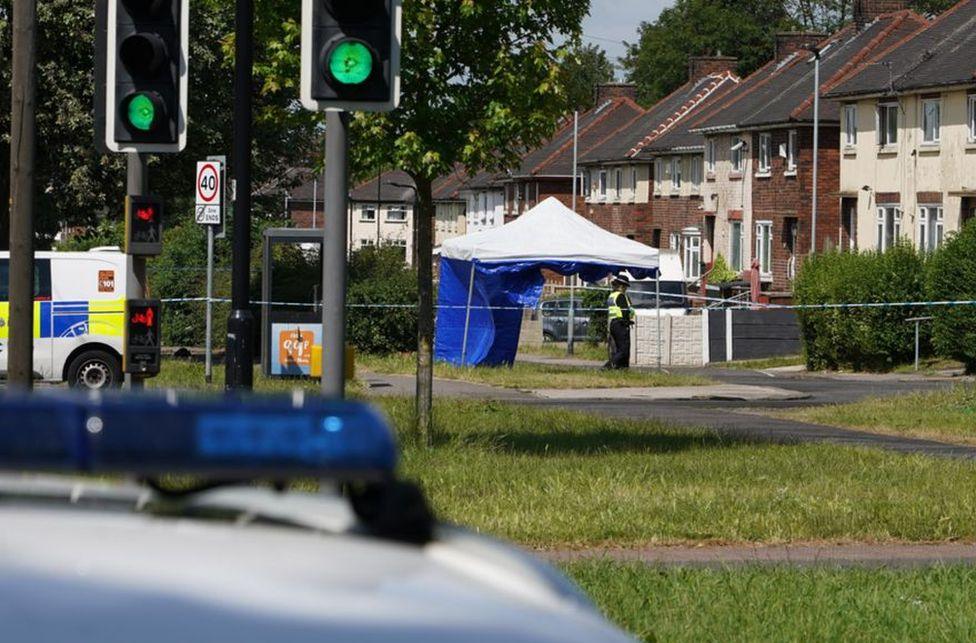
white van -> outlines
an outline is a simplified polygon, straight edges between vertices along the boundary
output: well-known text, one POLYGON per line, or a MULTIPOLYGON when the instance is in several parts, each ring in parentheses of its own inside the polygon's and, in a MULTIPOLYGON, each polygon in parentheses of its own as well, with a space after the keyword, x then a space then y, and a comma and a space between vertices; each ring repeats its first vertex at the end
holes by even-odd
MULTIPOLYGON (((669 316, 680 316, 685 315, 690 307, 690 301, 686 298, 687 292, 686 283, 680 257, 676 251, 661 250, 659 256, 660 280, 660 303, 662 315, 669 316)), ((628 295, 635 309, 651 309, 656 308, 656 284, 653 278, 637 280, 631 277, 631 285, 628 295)))
MULTIPOLYGON (((72 386, 96 389, 118 386, 122 380, 122 360, 125 304, 128 285, 136 283, 126 256, 115 247, 84 252, 35 252, 34 279, 34 346, 33 367, 35 379, 49 381, 66 381, 72 386)), ((6 377, 9 328, 9 252, 0 252, 0 374, 6 377)))

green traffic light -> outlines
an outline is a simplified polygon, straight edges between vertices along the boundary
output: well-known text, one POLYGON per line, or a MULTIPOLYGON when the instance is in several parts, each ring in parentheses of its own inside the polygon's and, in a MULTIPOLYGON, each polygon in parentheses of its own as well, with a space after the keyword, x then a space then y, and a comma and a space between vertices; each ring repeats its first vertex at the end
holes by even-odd
POLYGON ((152 129, 156 119, 156 107, 151 97, 145 93, 137 93, 129 100, 127 112, 128 121, 134 128, 144 132, 152 129))
POLYGON ((328 65, 332 76, 337 82, 347 85, 357 85, 367 80, 372 73, 373 65, 373 57, 371 51, 364 43, 354 40, 347 40, 339 43, 330 51, 328 58, 328 65))

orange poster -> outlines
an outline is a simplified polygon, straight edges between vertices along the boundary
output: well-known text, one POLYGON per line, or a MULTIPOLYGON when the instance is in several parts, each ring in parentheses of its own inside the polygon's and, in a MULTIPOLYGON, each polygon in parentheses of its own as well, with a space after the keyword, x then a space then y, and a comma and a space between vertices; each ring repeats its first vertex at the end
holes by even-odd
POLYGON ((285 367, 292 367, 309 368, 311 361, 311 349, 314 339, 312 330, 293 329, 295 330, 284 330, 279 333, 278 355, 280 364, 285 367))

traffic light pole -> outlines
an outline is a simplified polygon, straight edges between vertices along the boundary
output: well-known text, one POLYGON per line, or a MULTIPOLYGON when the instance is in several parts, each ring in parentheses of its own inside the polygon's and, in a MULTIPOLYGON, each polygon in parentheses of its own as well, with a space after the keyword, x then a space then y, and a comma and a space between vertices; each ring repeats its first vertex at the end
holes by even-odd
POLYGON ((33 384, 33 267, 34 259, 33 236, 33 198, 35 154, 36 34, 36 0, 15 0, 13 6, 12 78, 11 83, 10 202, 9 326, 8 359, 8 382, 11 387, 30 390, 33 384))
MULTIPOLYGON (((147 157, 143 154, 136 153, 126 153, 127 173, 127 194, 131 196, 146 196, 148 192, 147 157)), ((130 255, 129 257, 132 263, 132 272, 135 279, 134 287, 127 290, 126 297, 130 299, 146 299, 148 293, 145 257, 130 255)), ((136 390, 144 388, 144 378, 127 372, 124 376, 124 388, 128 390, 136 390)))
POLYGON ((253 0, 236 0, 235 29, 235 68, 232 159, 237 188, 237 196, 234 205, 232 256, 232 308, 228 321, 226 347, 226 389, 253 389, 254 339, 254 318, 249 306, 251 199, 252 90, 254 13, 253 0))
POLYGON ((347 234, 346 203, 347 199, 348 113, 329 111, 326 115, 325 195, 324 202, 322 260, 322 392, 324 396, 339 399, 344 398, 345 358, 345 320, 347 256, 346 242, 347 234))

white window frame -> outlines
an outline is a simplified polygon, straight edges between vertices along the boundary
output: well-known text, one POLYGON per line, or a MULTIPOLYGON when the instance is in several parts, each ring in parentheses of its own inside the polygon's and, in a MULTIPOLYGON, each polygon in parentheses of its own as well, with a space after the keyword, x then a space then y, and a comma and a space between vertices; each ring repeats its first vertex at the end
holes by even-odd
POLYGON ((744 164, 744 154, 743 154, 745 147, 743 139, 737 138, 732 138, 730 146, 730 157, 731 173, 742 173, 744 164), (735 146, 741 142, 743 144, 737 148, 735 146))
POLYGON ((716 170, 716 154, 717 148, 715 138, 710 138, 706 140, 705 159, 705 168, 707 173, 713 175, 716 170))
POLYGON ((659 158, 655 158, 654 165, 654 176, 655 194, 661 194, 663 189, 664 171, 664 166, 663 159, 659 158))
POLYGON ((681 244, 681 236, 678 232, 673 232, 669 234, 669 250, 680 250, 681 244))
POLYGON ((591 198, 592 196, 591 191, 592 187, 592 183, 591 170, 583 173, 582 187, 582 191, 586 198, 591 198))
POLYGON ((855 147, 857 143, 857 103, 844 104, 844 139, 845 147, 855 147))
POLYGON ((694 191, 699 191, 703 178, 703 156, 694 155, 691 157, 690 178, 691 186, 694 191))
POLYGON ((884 101, 878 103, 877 112, 877 121, 878 143, 880 147, 897 146, 898 139, 899 103, 896 101, 884 101), (889 128, 893 123, 893 127, 889 128))
POLYGON ((676 191, 680 190, 682 181, 682 158, 679 156, 674 156, 670 158, 671 191, 676 191))
POLYGON ((769 132, 759 133, 758 141, 759 139, 758 162, 757 175, 768 175, 771 173, 772 137, 769 132))
POLYGON ((637 202, 638 171, 636 166, 631 166, 631 201, 635 203, 637 202))
POLYGON ((903 216, 902 210, 900 204, 879 204, 876 209, 876 235, 877 249, 883 252, 897 243, 901 235, 901 228, 903 216))
POLYGON ((919 205, 918 230, 918 248, 924 252, 934 252, 941 246, 944 240, 944 210, 942 204, 919 205))
POLYGON ((407 209, 404 207, 392 207, 387 209, 384 219, 386 223, 406 223, 409 217, 407 209), (394 218, 390 215, 395 212, 402 212, 402 218, 394 218))
POLYGON ((968 141, 972 143, 976 141, 976 94, 970 94, 967 96, 968 128, 968 141))
POLYGON ((756 243, 755 254, 758 261, 761 277, 768 278, 772 276, 772 221, 766 220, 756 221, 755 228, 756 243))
POLYGON ((921 99, 921 116, 922 140, 923 144, 928 145, 936 145, 940 143, 941 137, 941 99, 933 98, 921 99), (931 118, 929 112, 929 108, 934 108, 934 123, 930 122, 931 118))
POLYGON ((614 172, 614 190, 615 194, 613 199, 618 202, 622 200, 622 173, 621 169, 617 168, 614 172))
POLYGON ((360 207, 360 214, 359 221, 362 223, 375 223, 378 215, 379 205, 371 204, 365 205, 365 204, 360 207), (367 218, 366 214, 368 212, 372 212, 372 216, 367 218))
POLYGON ((685 280, 690 281, 697 281, 701 276, 701 231, 697 228, 685 228, 681 234, 681 253, 684 276, 685 280))
POLYGON ((787 153, 786 160, 786 169, 784 173, 795 175, 797 168, 796 157, 797 159, 797 151, 798 131, 794 129, 788 131, 787 153))
POLYGON ((740 273, 743 269, 743 264, 744 226, 741 220, 729 221, 729 228, 730 232, 729 241, 729 259, 731 269, 740 273))
POLYGON ((607 169, 600 169, 598 177, 598 183, 599 187, 598 191, 600 199, 605 199, 607 192, 607 169))

